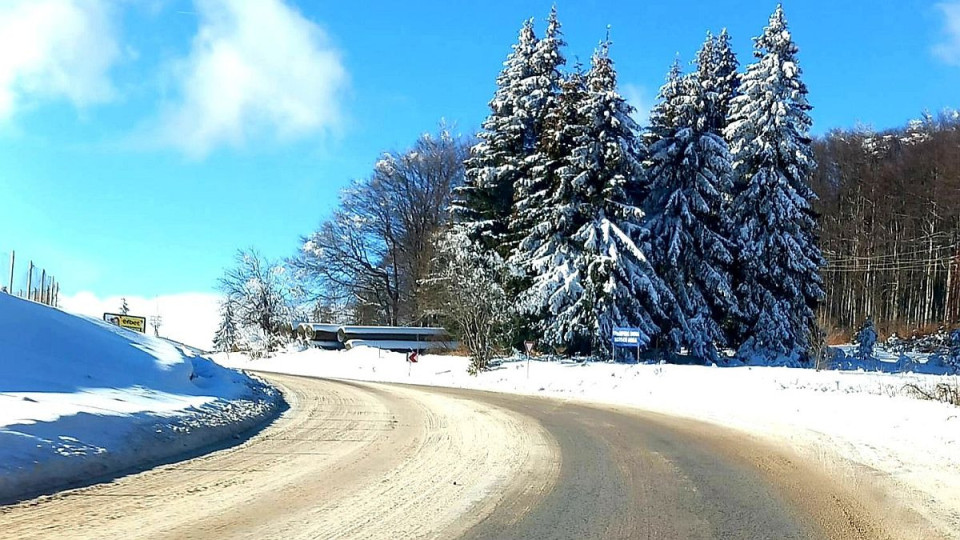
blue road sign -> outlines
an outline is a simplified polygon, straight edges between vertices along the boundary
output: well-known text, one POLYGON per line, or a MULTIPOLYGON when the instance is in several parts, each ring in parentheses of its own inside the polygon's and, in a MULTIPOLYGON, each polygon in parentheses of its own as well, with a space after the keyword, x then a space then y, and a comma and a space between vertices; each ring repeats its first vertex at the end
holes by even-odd
POLYGON ((641 345, 641 337, 643 334, 639 328, 621 327, 613 327, 612 340, 614 359, 616 355, 615 353, 617 348, 635 348, 637 352, 637 360, 639 360, 641 345))
POLYGON ((618 327, 614 327, 613 332, 613 343, 614 347, 628 347, 632 348, 641 346, 640 340, 642 334, 640 328, 618 327))

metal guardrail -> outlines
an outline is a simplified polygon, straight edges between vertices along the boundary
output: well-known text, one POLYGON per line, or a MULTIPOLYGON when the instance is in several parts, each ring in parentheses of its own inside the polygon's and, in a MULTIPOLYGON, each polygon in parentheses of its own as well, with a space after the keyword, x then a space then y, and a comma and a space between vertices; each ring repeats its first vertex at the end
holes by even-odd
POLYGON ((9 256, 9 272, 0 283, 0 292, 52 306, 58 306, 60 285, 56 278, 45 268, 35 265, 33 261, 18 259, 15 251, 11 250, 8 252, 0 251, 0 262, 5 256, 9 256))

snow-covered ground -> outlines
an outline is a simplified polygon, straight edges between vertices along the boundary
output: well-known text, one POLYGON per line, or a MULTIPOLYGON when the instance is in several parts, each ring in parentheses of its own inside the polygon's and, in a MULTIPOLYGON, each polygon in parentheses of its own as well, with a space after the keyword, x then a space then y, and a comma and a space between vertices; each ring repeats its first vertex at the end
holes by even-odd
POLYGON ((0 503, 45 490, 89 481, 135 467, 171 458, 216 443, 261 424, 279 410, 282 400, 272 388, 243 374, 193 355, 163 340, 119 328, 94 319, 77 316, 0 293, 0 503))
POLYGON ((843 370, 860 370, 870 372, 899 373, 911 373, 937 375, 954 375, 960 372, 954 360, 948 357, 949 352, 927 353, 912 351, 899 352, 879 347, 875 349, 872 356, 866 359, 857 358, 857 347, 851 344, 847 344, 831 348, 836 354, 834 358, 834 367, 843 370))
POLYGON ((907 374, 892 374, 765 367, 726 368, 672 365, 540 362, 508 361, 495 370, 474 377, 467 374, 467 359, 453 356, 422 356, 417 364, 408 364, 402 354, 360 348, 339 352, 313 349, 252 361, 241 355, 216 355, 213 359, 225 365, 258 370, 336 378, 446 386, 548 396, 630 406, 713 422, 794 447, 804 455, 820 461, 833 473, 854 476, 882 472, 898 497, 950 531, 960 531, 960 407, 913 398, 904 388, 907 383, 929 388, 939 383, 960 384, 960 377, 907 374))

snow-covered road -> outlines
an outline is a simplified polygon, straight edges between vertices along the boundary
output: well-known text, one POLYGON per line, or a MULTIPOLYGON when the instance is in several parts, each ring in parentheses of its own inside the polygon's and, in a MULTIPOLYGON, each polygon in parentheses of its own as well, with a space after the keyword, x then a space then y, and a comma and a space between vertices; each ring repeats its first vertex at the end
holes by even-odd
POLYGON ((622 405, 710 422, 765 439, 780 447, 790 447, 835 477, 855 482, 870 476, 896 498, 954 537, 960 539, 960 409, 948 405, 908 397, 903 387, 908 383, 927 386, 941 382, 956 384, 959 378, 916 375, 895 375, 857 372, 829 372, 784 368, 720 368, 666 365, 581 364, 531 361, 528 377, 526 362, 511 362, 475 378, 467 374, 465 358, 446 356, 423 356, 418 364, 407 365, 403 355, 362 348, 343 352, 313 350, 294 352, 252 362, 238 355, 216 357, 220 363, 257 370, 356 380, 408 383, 557 397, 588 402, 622 405))
POLYGON ((939 538, 913 513, 884 503, 868 477, 855 484, 826 476, 788 450, 771 447, 726 429, 625 408, 582 404, 573 401, 462 390, 333 381, 268 374, 287 394, 292 407, 279 421, 240 446, 99 485, 0 509, 0 538, 279 538, 490 538, 625 539, 642 538, 821 539, 939 538))
POLYGON ((363 386, 271 375, 270 379, 283 388, 292 408, 275 423, 244 444, 192 460, 166 466, 99 485, 0 509, 0 539, 61 538, 279 538, 453 538, 491 513, 501 499, 534 500, 556 480, 559 463, 556 446, 539 425, 528 417, 471 401, 409 389, 363 386))

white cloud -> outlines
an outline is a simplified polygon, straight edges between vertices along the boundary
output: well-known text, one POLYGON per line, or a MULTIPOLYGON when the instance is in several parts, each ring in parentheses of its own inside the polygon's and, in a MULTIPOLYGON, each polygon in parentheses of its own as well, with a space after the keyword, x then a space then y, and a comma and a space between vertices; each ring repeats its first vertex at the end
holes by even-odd
POLYGON ((624 84, 621 88, 622 93, 627 102, 636 109, 632 116, 634 120, 642 127, 646 126, 649 120, 649 116, 651 108, 646 99, 646 93, 642 87, 634 84, 624 84))
POLYGON ((0 103, 0 120, 7 119, 23 106, 42 100, 64 99, 81 108, 110 101, 117 94, 109 76, 110 69, 121 57, 108 4, 102 0, 3 0, 0 4, 0 103))
POLYGON ((202 157, 221 145, 240 147, 253 138, 274 137, 285 141, 336 128, 340 121, 340 99, 347 82, 347 73, 342 65, 339 52, 331 46, 323 30, 281 0, 196 0, 195 5, 200 24, 188 56, 176 62, 172 70, 178 94, 176 100, 163 111, 159 136, 162 144, 175 147, 194 157, 202 157))
POLYGON ((950 2, 944 2, 936 4, 936 8, 940 11, 944 19, 944 39, 933 48, 934 54, 946 63, 960 66, 960 1, 954 1, 950 2))
MULTIPOLYGON (((158 313, 162 316, 162 325, 159 330, 160 335, 206 350, 212 349, 212 339, 219 323, 219 295, 210 293, 184 293, 151 298, 126 296, 131 315, 149 317, 158 313)), ((81 292, 71 296, 60 295, 60 305, 66 311, 100 319, 105 312, 117 312, 122 304, 121 296, 101 298, 89 292, 81 292)), ((153 334, 153 329, 148 327, 148 333, 153 334)))

